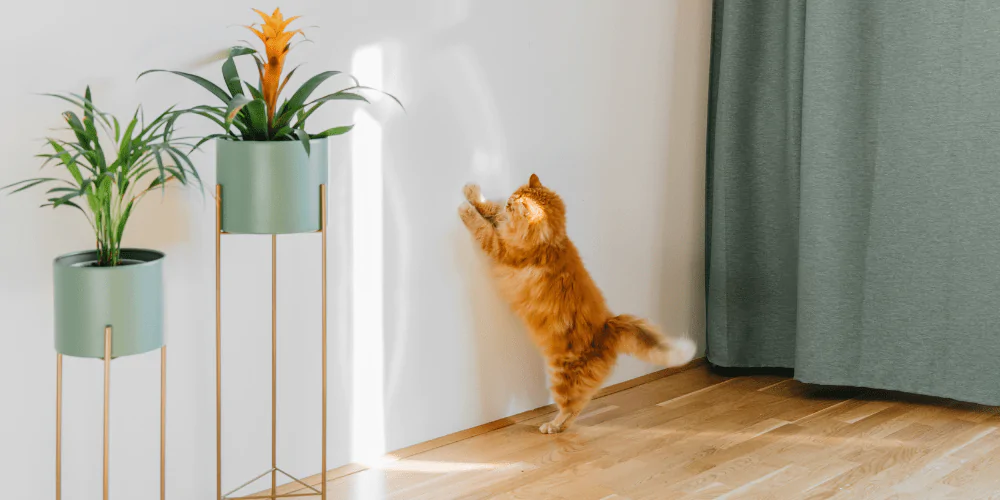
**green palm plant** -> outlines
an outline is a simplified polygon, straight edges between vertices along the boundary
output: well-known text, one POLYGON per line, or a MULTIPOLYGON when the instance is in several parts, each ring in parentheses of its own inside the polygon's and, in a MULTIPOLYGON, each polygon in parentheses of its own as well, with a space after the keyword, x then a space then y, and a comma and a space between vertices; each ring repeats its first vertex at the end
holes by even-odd
POLYGON ((84 94, 45 94, 72 103, 82 114, 82 118, 72 109, 62 114, 74 136, 73 140, 46 138, 46 151, 36 156, 46 159, 43 168, 53 163, 65 169, 71 178, 41 177, 24 180, 0 188, 12 194, 38 186, 55 185, 46 191, 47 201, 42 207, 71 207, 83 213, 95 233, 100 266, 115 266, 121 264, 121 244, 127 223, 134 207, 145 195, 172 182, 184 184, 195 181, 200 185, 200 177, 186 153, 180 150, 178 146, 194 149, 192 145, 174 137, 174 124, 180 114, 171 107, 146 124, 141 106, 123 129, 117 118, 98 109, 93 103, 89 85, 84 94), (102 145, 101 134, 114 145, 110 151, 102 145))
POLYGON ((199 76, 183 72, 158 69, 144 71, 139 77, 156 72, 168 72, 190 80, 207 90, 221 101, 220 105, 202 105, 180 111, 201 116, 219 125, 225 131, 203 137, 197 145, 213 139, 244 141, 301 141, 308 153, 310 140, 345 134, 352 129, 353 125, 335 127, 315 133, 306 132, 306 120, 325 103, 338 100, 371 102, 358 91, 371 90, 379 92, 389 97, 402 107, 400 101, 390 94, 362 85, 353 76, 337 71, 325 71, 310 78, 278 106, 278 98, 297 69, 293 69, 282 77, 285 58, 292 47, 291 40, 303 31, 286 29, 298 16, 285 19, 278 8, 270 16, 254 8, 264 21, 262 25, 244 26, 256 34, 266 48, 263 55, 251 47, 241 46, 232 47, 221 69, 225 88, 199 76), (236 67, 235 58, 250 54, 256 63, 259 80, 256 86, 243 80, 236 67), (323 96, 310 100, 312 94, 324 81, 341 74, 350 80, 353 85, 323 96))

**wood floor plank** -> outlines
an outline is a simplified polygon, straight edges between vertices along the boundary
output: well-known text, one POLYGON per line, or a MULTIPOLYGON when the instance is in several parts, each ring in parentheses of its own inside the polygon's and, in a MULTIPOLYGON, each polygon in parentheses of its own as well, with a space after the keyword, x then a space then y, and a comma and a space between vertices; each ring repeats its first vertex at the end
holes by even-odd
POLYGON ((594 400, 571 430, 559 435, 541 435, 536 427, 552 417, 549 411, 532 412, 485 433, 416 446, 387 462, 369 468, 343 469, 350 474, 328 481, 331 499, 547 499, 551 500, 732 499, 869 499, 880 500, 929 499, 1000 499, 1000 411, 995 408, 875 390, 812 386, 777 376, 724 377, 701 367, 646 382, 594 400))

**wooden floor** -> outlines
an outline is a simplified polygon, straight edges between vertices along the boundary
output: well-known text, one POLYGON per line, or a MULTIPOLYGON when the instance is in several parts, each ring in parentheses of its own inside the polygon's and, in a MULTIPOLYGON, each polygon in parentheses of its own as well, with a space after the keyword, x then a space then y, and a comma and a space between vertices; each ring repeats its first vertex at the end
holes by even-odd
POLYGON ((613 499, 865 499, 1000 499, 1000 412, 993 408, 871 390, 819 388, 776 376, 723 377, 701 366, 595 400, 571 430, 558 436, 540 434, 536 428, 552 415, 540 415, 515 424, 329 481, 330 499, 558 499, 562 500, 613 499))

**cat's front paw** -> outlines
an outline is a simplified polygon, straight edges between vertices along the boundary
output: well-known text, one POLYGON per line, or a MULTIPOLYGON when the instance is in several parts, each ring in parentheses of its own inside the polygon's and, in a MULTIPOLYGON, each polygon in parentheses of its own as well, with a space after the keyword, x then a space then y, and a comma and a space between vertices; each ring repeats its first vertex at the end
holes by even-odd
POLYGON ((468 202, 463 202, 458 209, 458 213, 463 222, 468 226, 470 226, 481 217, 481 216, 474 206, 468 202))
POLYGON ((553 422, 546 422, 539 427, 539 431, 544 434, 553 434, 560 433, 565 429, 562 427, 557 425, 553 422))
POLYGON ((480 187, 477 184, 472 183, 466 184, 463 188, 463 194, 467 200, 471 203, 481 203, 485 201, 481 193, 480 187))

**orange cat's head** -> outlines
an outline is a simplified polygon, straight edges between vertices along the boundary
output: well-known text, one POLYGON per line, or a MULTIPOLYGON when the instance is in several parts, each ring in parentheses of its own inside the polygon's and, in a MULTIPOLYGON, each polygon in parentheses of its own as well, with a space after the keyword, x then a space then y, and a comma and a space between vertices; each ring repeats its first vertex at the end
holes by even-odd
POLYGON ((543 244, 559 244, 565 239, 565 207, 562 200, 556 193, 542 185, 537 175, 532 174, 528 183, 517 190, 507 201, 499 227, 504 239, 510 242, 518 242, 528 247, 543 244))

